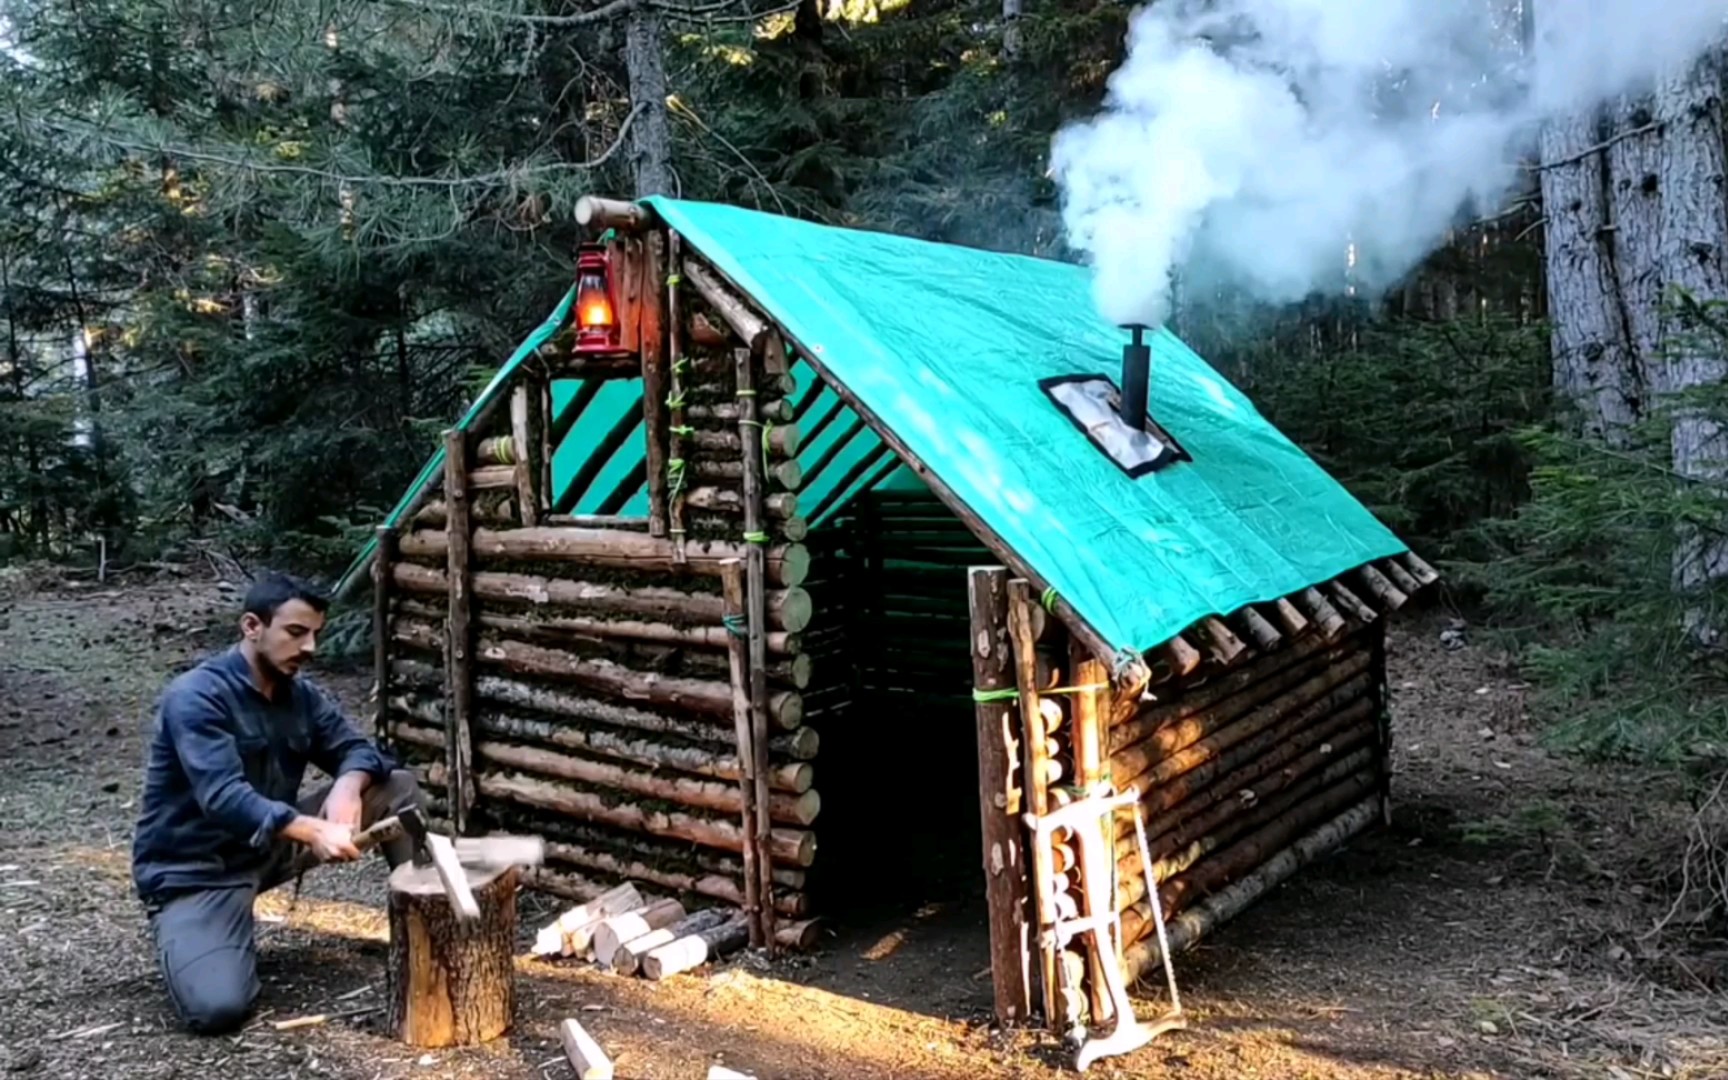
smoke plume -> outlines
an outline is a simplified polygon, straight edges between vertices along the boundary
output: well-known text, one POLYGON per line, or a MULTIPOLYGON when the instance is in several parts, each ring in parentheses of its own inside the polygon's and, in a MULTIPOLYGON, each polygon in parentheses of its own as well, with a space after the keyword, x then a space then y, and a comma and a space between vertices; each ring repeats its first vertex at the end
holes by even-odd
POLYGON ((1113 323, 1159 325, 1169 314, 1171 273, 1179 268, 1197 287, 1232 287, 1255 299, 1277 303, 1354 286, 1371 291, 1392 286, 1414 268, 1464 213, 1491 213, 1519 180, 1519 157, 1544 119, 1645 87, 1655 75, 1692 60, 1721 37, 1723 0, 1538 0, 1536 33, 1528 36, 1522 26, 1525 0, 1158 0, 1132 17, 1126 61, 1110 78, 1102 113, 1058 133, 1052 155, 1069 243, 1093 264, 1098 310, 1113 323), (1346 274, 1346 250, 1356 259, 1346 274))

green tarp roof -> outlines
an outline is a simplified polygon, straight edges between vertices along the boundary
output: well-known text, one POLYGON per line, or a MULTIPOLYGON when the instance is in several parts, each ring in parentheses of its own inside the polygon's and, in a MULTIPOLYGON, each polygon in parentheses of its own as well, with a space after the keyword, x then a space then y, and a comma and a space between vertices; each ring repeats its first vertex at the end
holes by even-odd
MULTIPOLYGON (((1092 306, 1089 271, 1074 265, 817 224, 721 205, 655 198, 646 201, 699 252, 786 330, 796 344, 895 434, 920 461, 1110 644, 1141 653, 1206 617, 1284 596, 1405 548, 1398 539, 1197 355, 1165 330, 1152 335, 1151 414, 1193 458, 1132 479, 1103 455, 1049 400, 1038 381, 1061 374, 1100 374, 1118 380, 1125 332, 1103 321, 1092 306)), ((586 388, 573 379, 554 385, 555 407, 580 411, 554 457, 554 486, 569 513, 647 513, 639 379, 586 388)), ((801 432, 801 510, 817 528, 862 489, 922 485, 802 359, 792 367, 801 432)), ((569 296, 529 341, 538 344, 567 313, 569 296)), ((500 376, 530 351, 526 341, 500 376)))
POLYGON ((1205 616, 1276 599, 1406 547, 1337 482, 1263 418, 1251 402, 1167 330, 1153 335, 1150 413, 1193 457, 1148 475, 1132 479, 1099 451, 1048 399, 1038 381, 1052 375, 1088 373, 1119 377, 1126 332, 1104 321, 1092 304, 1089 270, 1069 264, 827 226, 721 205, 654 198, 647 200, 670 226, 781 325, 804 351, 901 439, 910 451, 1113 646, 1139 652, 1161 644, 1205 616))

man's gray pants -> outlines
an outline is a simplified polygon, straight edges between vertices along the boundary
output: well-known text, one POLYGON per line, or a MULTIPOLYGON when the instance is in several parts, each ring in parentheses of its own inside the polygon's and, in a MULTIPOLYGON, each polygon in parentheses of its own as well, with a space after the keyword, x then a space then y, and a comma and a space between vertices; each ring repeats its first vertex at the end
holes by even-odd
MULTIPOLYGON (((175 895, 150 918, 159 963, 170 999, 185 1026, 199 1034, 217 1034, 235 1030, 250 1013, 261 989, 256 974, 253 909, 254 897, 287 881, 293 859, 304 848, 290 841, 278 841, 256 882, 175 895)), ((419 788, 413 773, 397 769, 384 784, 371 784, 363 795, 362 828, 419 802, 419 788)), ((392 868, 412 856, 411 841, 399 838, 380 849, 392 868)), ((331 787, 326 783, 296 804, 302 814, 318 815, 331 787)))

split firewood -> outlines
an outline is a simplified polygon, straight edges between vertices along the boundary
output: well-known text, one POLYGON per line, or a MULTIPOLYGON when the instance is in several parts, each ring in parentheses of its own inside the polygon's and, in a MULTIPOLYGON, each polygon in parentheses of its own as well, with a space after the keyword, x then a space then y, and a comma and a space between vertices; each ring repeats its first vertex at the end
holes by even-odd
POLYGON ((687 935, 718 926, 727 921, 727 911, 722 908, 708 908, 693 914, 668 927, 660 928, 620 945, 610 959, 611 967, 621 975, 635 975, 640 971, 642 959, 648 954, 687 935))
POLYGON ((719 957, 744 945, 748 940, 748 918, 740 913, 715 927, 692 934, 687 934, 652 951, 642 958, 641 971, 646 978, 656 981, 699 967, 711 959, 719 957))
POLYGON ((613 1080, 614 1074, 612 1062, 599 1045, 581 1026, 575 1019, 566 1018, 560 1025, 560 1036, 565 1053, 573 1068, 578 1080, 613 1080))
POLYGON ((539 956, 565 955, 566 935, 571 931, 594 921, 640 907, 644 902, 633 884, 625 883, 588 902, 574 906, 538 931, 533 952, 539 956))
POLYGON ((603 966, 610 966, 621 945, 659 929, 672 925, 685 917, 686 912, 682 904, 675 899, 665 898, 657 901, 643 908, 602 919, 593 931, 592 944, 595 959, 603 966))

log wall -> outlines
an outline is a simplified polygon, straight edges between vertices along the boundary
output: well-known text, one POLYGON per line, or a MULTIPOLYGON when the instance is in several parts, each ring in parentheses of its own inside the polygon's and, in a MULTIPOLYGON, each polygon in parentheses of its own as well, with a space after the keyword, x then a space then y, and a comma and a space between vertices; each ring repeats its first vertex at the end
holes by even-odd
MULTIPOLYGON (((812 566, 797 502, 797 444, 783 363, 722 336, 704 347, 675 332, 676 348, 642 348, 644 382, 651 390, 642 419, 660 475, 648 487, 662 499, 648 518, 571 518, 547 486, 558 418, 545 416, 549 379, 590 370, 561 358, 522 375, 514 409, 500 409, 489 426, 455 436, 452 468, 394 540, 378 622, 388 636, 380 655, 382 737, 417 773, 436 807, 471 833, 501 828, 545 835, 548 860, 533 882, 584 899, 628 878, 688 901, 748 904, 763 879, 745 873, 754 838, 765 851, 774 913, 794 917, 809 911, 806 876, 817 855, 815 826, 822 804, 815 765, 821 741, 810 719, 837 704, 824 690, 849 678, 843 664, 817 674, 839 645, 836 622, 815 611, 806 585, 812 566), (745 678, 760 672, 759 714, 741 720, 764 725, 765 753, 755 762, 741 755, 731 645, 742 638, 756 655, 745 678), (728 559, 746 566, 760 619, 729 611, 721 586, 728 559), (470 799, 451 781, 464 760, 468 763, 470 799), (451 752, 451 736, 467 732, 467 758, 451 752), (462 667, 472 669, 466 693, 452 693, 462 667), (749 816, 758 804, 767 810, 760 826, 749 816)), ((626 331, 647 339, 672 301, 658 298, 626 331)), ((724 322, 684 285, 676 302, 716 326, 724 322)), ((665 274, 629 269, 637 297, 665 274)), ((634 241, 625 257, 644 259, 647 247, 634 241)))

